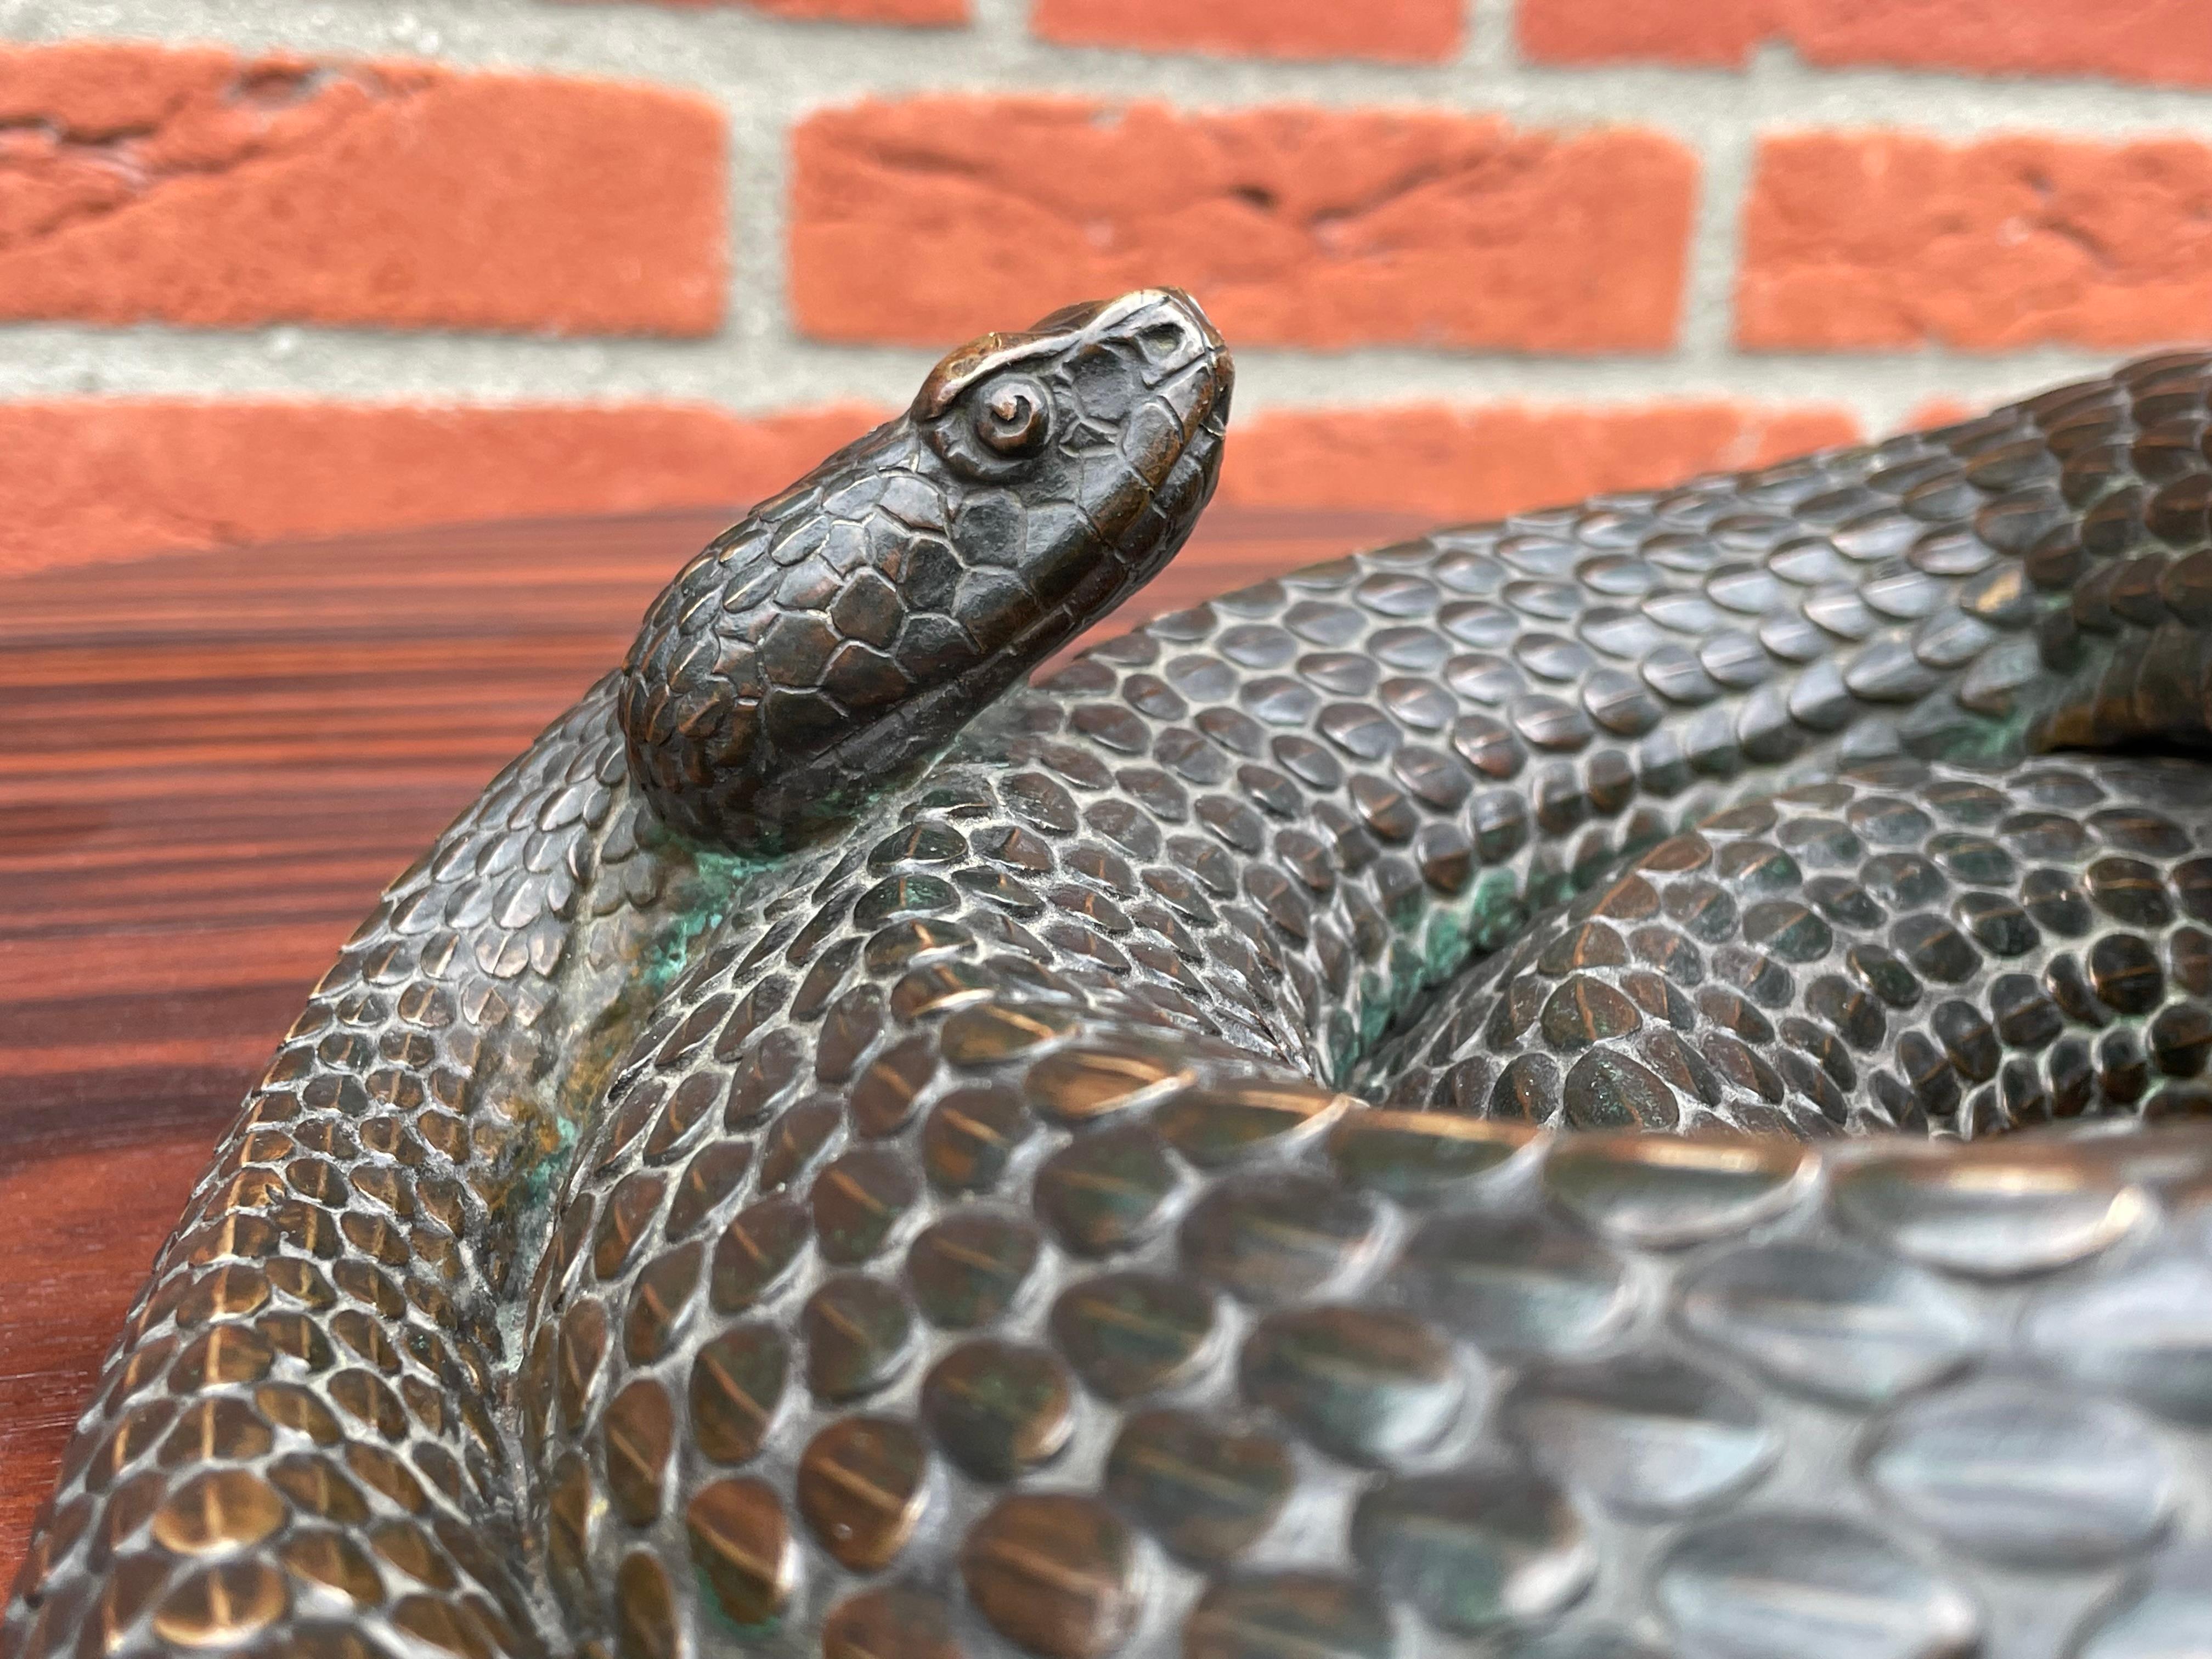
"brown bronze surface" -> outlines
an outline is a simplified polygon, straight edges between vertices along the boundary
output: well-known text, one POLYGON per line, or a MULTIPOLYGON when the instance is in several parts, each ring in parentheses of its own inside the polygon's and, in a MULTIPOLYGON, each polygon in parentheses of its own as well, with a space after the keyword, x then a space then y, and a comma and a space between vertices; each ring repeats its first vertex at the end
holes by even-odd
MULTIPOLYGON (((2212 598, 2202 429, 2212 359, 2161 359, 1936 434, 1384 546, 1166 617, 977 714, 918 776, 903 777, 975 656, 917 657, 906 690, 839 706, 880 738, 762 720, 779 686, 819 696, 836 643, 783 644, 788 618, 823 614, 848 642, 883 619, 834 620, 838 580, 878 573, 914 615, 950 593, 926 552, 1106 596, 1170 550, 1203 499, 1227 387, 1193 388, 1218 346, 1177 301, 1139 298, 950 359, 902 422, 720 539, 655 609, 622 686, 606 682, 487 791, 347 946, 199 1188, 85 1416, 0 1638, 10 1653, 248 1646, 274 1651, 1186 1655, 2155 1655, 2204 1626, 2212 1522, 2212 1139, 2197 1117, 2212 1036, 2212 775, 2201 768, 2212 598), (834 833, 758 784, 761 732, 823 778, 865 755, 884 790, 834 833)), ((1039 654, 1082 622, 1000 587, 975 616, 1039 654)))

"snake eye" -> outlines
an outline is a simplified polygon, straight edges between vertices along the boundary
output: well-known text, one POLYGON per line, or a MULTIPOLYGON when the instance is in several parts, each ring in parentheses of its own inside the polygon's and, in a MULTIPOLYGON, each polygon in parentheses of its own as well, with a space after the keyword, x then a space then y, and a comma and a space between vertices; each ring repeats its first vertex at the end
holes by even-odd
POLYGON ((1045 393, 1035 382, 1021 379, 1008 379, 993 386, 977 403, 973 418, 976 435, 992 450, 1004 456, 1022 455, 1039 447, 1048 433, 1048 419, 1045 393))

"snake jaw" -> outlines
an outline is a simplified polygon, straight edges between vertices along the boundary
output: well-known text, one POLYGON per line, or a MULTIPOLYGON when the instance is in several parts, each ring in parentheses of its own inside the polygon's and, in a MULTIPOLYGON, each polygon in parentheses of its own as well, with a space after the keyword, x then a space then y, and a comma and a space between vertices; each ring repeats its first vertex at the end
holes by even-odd
POLYGON ((618 703, 632 775, 661 820, 689 841, 751 856, 773 856, 847 821, 869 796, 943 748, 975 713, 1163 568, 1188 535, 1217 477, 1234 369, 1220 337, 1187 295, 1155 289, 1057 312, 1023 334, 989 334, 949 355, 926 380, 911 408, 750 514, 686 567, 650 609, 622 675, 618 703))

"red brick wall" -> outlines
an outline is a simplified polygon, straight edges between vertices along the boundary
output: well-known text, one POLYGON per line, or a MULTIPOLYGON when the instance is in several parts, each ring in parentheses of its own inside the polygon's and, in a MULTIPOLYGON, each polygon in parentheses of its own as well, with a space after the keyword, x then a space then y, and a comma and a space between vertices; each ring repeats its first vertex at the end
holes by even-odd
POLYGON ((1696 179, 1695 158, 1666 134, 1645 131, 1528 131, 1499 119, 1423 110, 1339 111, 1290 106, 1209 114, 1153 104, 969 96, 867 102, 808 117, 793 132, 789 275, 797 325, 820 339, 935 343, 981 331, 1040 304, 1041 296, 1109 292, 1170 279, 1198 293, 1231 343, 1331 349, 1382 344, 1571 353, 1664 350, 1674 338, 1696 179))
POLYGON ((191 545, 506 515, 740 502, 767 491, 902 396, 933 350, 1078 297, 1164 281, 1199 293, 1246 365, 1225 499, 1482 515, 1842 441, 2132 349, 2212 334, 2212 4, 2203 0, 639 0, 480 21, 464 0, 338 19, 280 0, 239 4, 255 45, 175 39, 156 0, 137 0, 143 39, 0 44, 0 571, 191 545))
POLYGON ((1628 61, 1742 66, 1755 47, 1770 41, 1786 44, 1810 64, 1829 69, 1866 64, 1952 70, 1978 75, 2107 76, 2119 81, 2190 86, 2212 85, 2212 9, 2197 0, 1521 0, 1517 20, 1519 44, 1533 61, 1565 65, 1628 61))

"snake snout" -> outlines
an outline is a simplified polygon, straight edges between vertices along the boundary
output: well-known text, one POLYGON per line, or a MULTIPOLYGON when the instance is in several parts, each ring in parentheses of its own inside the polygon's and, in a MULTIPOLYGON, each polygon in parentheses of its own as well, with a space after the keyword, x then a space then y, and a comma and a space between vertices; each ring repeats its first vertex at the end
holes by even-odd
POLYGON ((1107 489, 1094 489, 1086 507, 1103 538, 1130 571, 1132 586, 1149 579, 1172 556, 1210 495, 1218 474, 1235 376, 1233 361, 1222 338, 1194 299, 1178 289, 1140 290, 1103 306, 1090 327, 1097 343, 1073 356, 1070 369, 1087 411, 1116 427, 1119 475, 1107 489))
POLYGON ((1182 290, 1163 288, 1127 297, 1146 301, 1126 325, 1152 371, 1147 383, 1176 415, 1187 445, 1205 449, 1209 459, 1224 434, 1235 376, 1235 363, 1225 343, 1194 300, 1182 290))
POLYGON ((1224 404, 1234 380, 1233 361, 1224 340, 1196 301, 1183 290, 1164 288, 1136 291, 1102 307, 1103 319, 1134 342, 1152 370, 1147 382, 1179 406, 1194 432, 1220 403, 1224 404))

